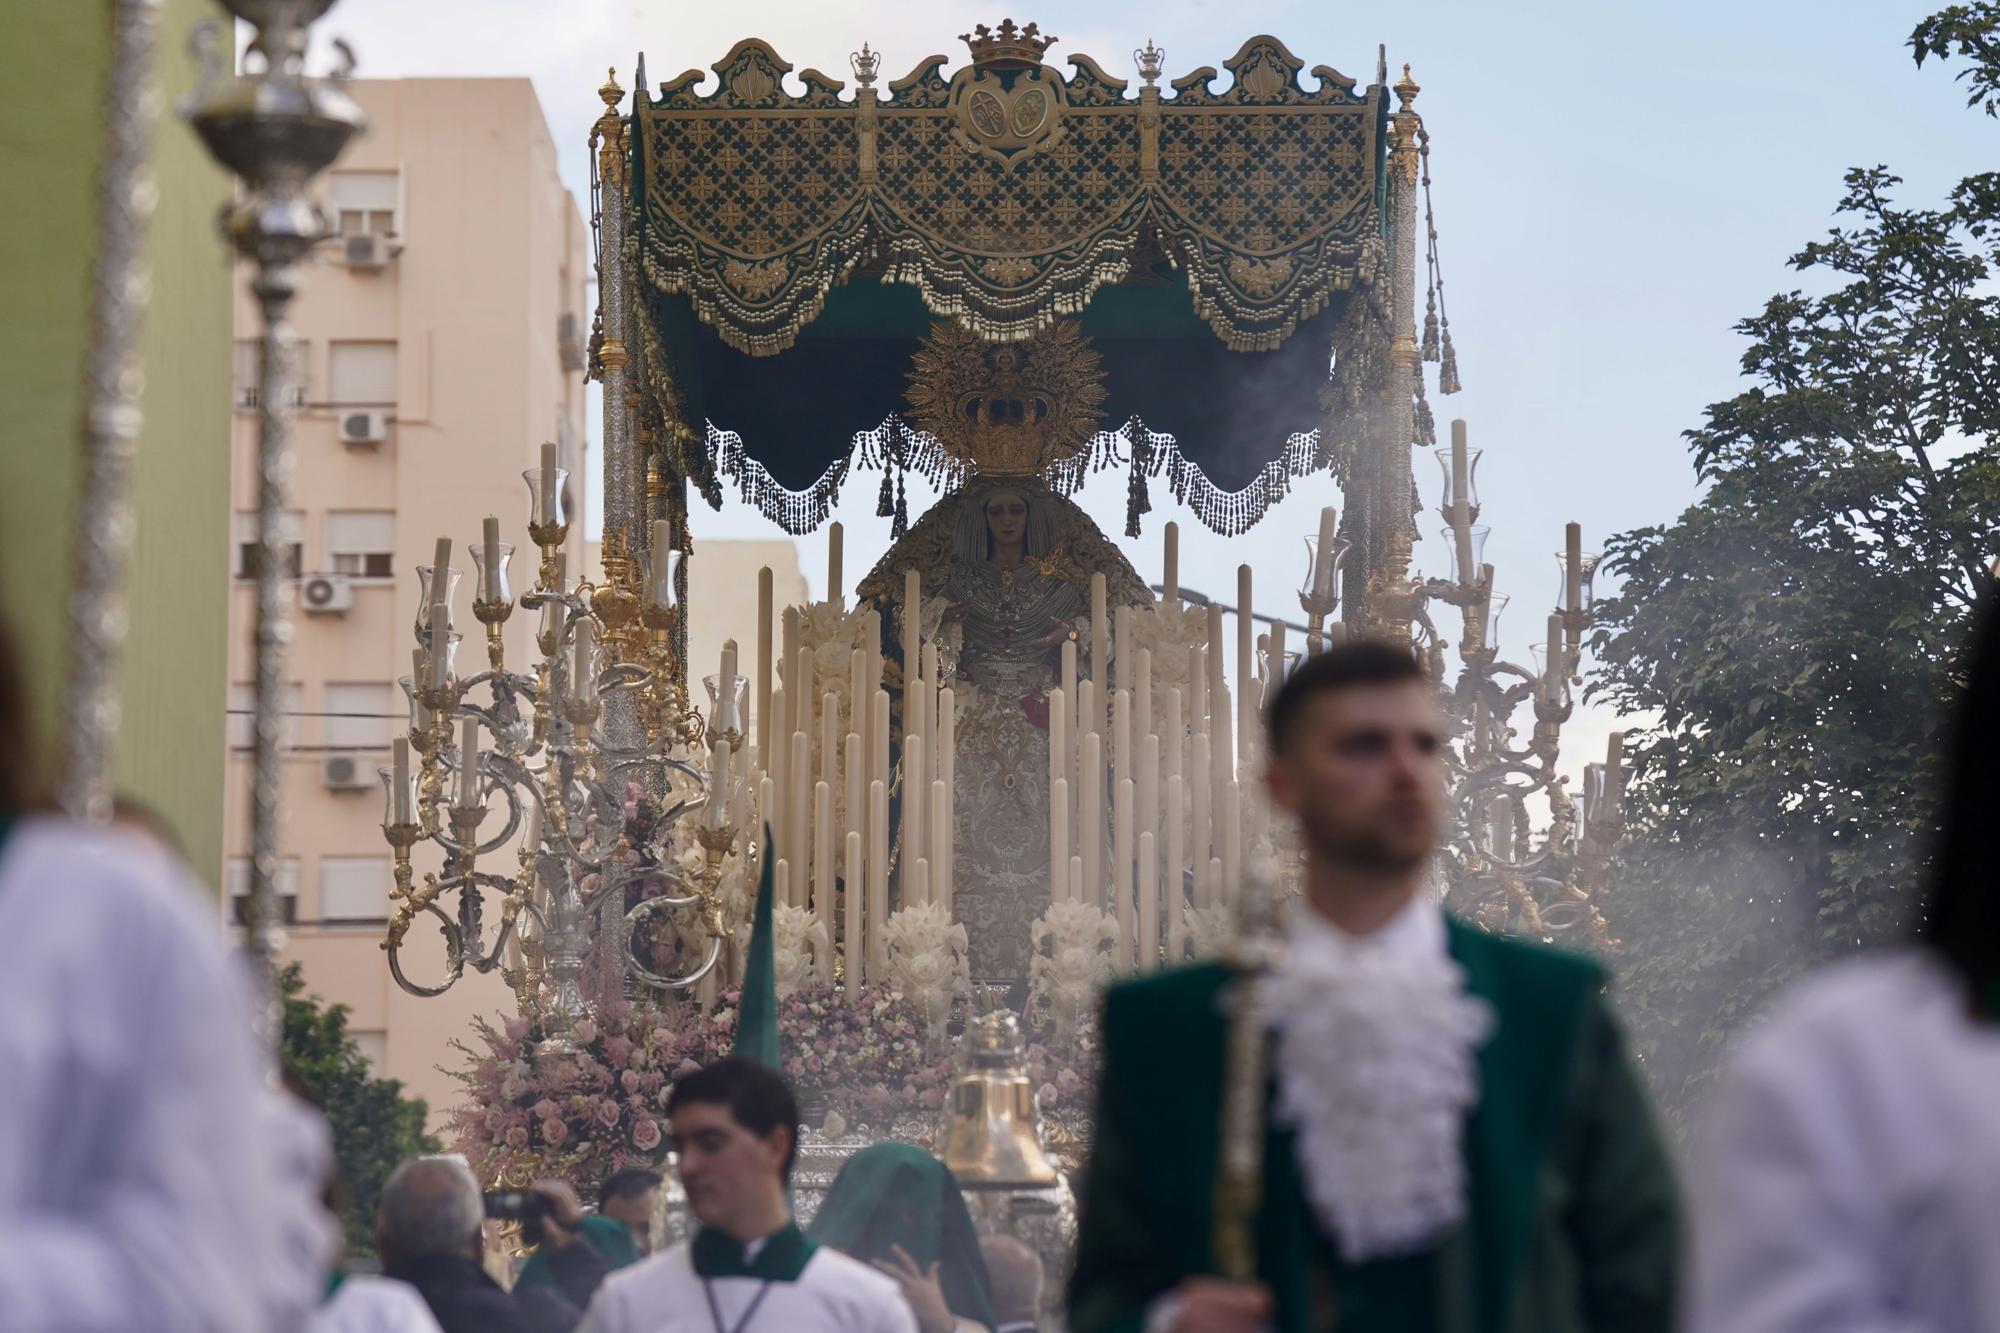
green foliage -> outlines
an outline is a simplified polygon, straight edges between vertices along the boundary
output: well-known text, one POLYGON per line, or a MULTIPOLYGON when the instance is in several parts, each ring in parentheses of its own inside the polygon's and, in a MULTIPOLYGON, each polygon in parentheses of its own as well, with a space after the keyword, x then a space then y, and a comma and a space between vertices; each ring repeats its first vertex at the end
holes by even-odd
MULTIPOLYGON (((1906 208, 1894 198, 1899 179, 1878 167, 1849 171, 1836 227, 1790 261, 1815 287, 1776 296, 1737 328, 1751 341, 1741 364, 1751 387, 1707 409, 1705 425, 1686 434, 1705 494, 1672 524, 1623 533, 1608 543, 1607 562, 1623 586, 1600 606, 1592 693, 1653 721, 1631 737, 1630 827, 1605 912, 1626 947, 1620 987, 1640 1049, 1670 1110, 1685 1110, 1706 1083, 1727 1040, 1773 991, 1807 965, 1909 932, 1933 822, 1943 709, 1954 687, 1953 661, 2000 529, 2000 392, 2000 304, 1991 283, 2000 233, 2000 176, 1967 178, 1940 209, 1906 208)), ((1976 57, 1975 102, 2000 95, 2000 50, 1988 44, 2000 5, 1958 6, 1926 22, 1911 41, 1918 54, 1976 57)))
POLYGON ((317 996, 307 996, 298 963, 286 966, 279 980, 284 1001, 282 1059, 287 1072, 296 1078, 330 1123, 340 1182, 338 1203, 349 1253, 373 1254, 373 1223, 381 1188, 394 1168, 409 1157, 441 1151, 438 1142, 423 1131, 428 1109, 424 1100, 403 1096, 401 1081, 371 1077, 366 1060, 347 1032, 348 1007, 341 1005, 324 1006, 317 996))

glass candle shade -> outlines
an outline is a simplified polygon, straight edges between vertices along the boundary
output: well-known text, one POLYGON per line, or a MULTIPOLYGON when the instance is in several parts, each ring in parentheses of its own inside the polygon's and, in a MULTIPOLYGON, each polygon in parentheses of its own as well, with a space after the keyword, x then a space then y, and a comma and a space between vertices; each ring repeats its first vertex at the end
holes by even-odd
POLYGON ((682 553, 674 549, 655 549, 647 552, 641 568, 642 604, 648 608, 664 611, 673 604, 677 570, 682 553))
POLYGON ((478 575, 476 600, 484 602, 512 602, 512 596, 509 578, 509 564, 514 548, 510 542, 495 543, 497 554, 489 562, 485 543, 472 543, 469 548, 478 575))
MULTIPOLYGON (((433 588, 434 569, 429 564, 415 566, 419 585, 419 596, 416 609, 415 632, 419 643, 427 643, 429 633, 429 608, 434 599, 433 588)), ((441 598, 447 610, 447 625, 451 625, 450 612, 462 574, 456 567, 448 567, 444 590, 441 598)))
POLYGON ((1510 599, 1503 595, 1490 595, 1486 602, 1484 619, 1482 628, 1483 638, 1483 647, 1489 650, 1497 649, 1499 641, 1501 616, 1510 599))
MULTIPOLYGON (((1455 492, 1451 448, 1441 447, 1432 451, 1441 469, 1442 481, 1440 512, 1447 522, 1451 521, 1454 503, 1461 497, 1455 492)), ((1468 449, 1466 453, 1467 463, 1465 496, 1469 518, 1476 516, 1479 506, 1476 484, 1477 468, 1483 453, 1482 449, 1468 449)))
POLYGON ((566 525, 569 520, 567 512, 565 487, 569 474, 568 470, 558 467, 535 467, 524 470, 522 475, 530 493, 529 522, 545 527, 566 525))
POLYGON ((1440 531, 1441 542, 1450 559, 1450 582, 1461 585, 1468 585, 1476 582, 1483 564, 1483 552, 1490 529, 1484 526, 1474 526, 1469 529, 1469 542, 1471 565, 1470 571, 1460 569, 1457 535, 1454 530, 1448 527, 1440 531))

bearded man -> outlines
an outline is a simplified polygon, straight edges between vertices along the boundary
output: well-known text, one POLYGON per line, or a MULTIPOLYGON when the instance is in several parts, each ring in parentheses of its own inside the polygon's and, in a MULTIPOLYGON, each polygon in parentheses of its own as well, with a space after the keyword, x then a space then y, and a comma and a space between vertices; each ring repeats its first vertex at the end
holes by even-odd
POLYGON ((1307 660, 1270 705, 1268 789, 1276 805, 1299 820, 1306 848, 1304 897, 1286 924, 1283 957, 1255 977, 1209 962, 1114 986, 1103 1008, 1104 1067, 1069 1307, 1075 1333, 1251 1333, 1259 1329, 1476 1333, 1665 1332, 1672 1328, 1678 1245, 1677 1197, 1668 1157, 1590 960, 1483 932, 1445 914, 1425 887, 1444 807, 1443 725, 1433 687, 1406 647, 1355 641, 1307 660), (1264 1101, 1261 1193, 1252 1227, 1255 1279, 1220 1278, 1214 1215, 1229 1019, 1239 986, 1252 987, 1269 1026, 1270 1082, 1264 1101))

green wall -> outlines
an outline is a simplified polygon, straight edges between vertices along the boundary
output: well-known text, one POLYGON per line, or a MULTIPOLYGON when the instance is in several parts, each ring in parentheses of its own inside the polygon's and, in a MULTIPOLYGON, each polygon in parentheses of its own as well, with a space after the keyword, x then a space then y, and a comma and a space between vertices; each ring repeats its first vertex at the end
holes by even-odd
MULTIPOLYGON (((229 184, 173 110, 195 83, 186 37, 197 22, 222 15, 210 0, 167 0, 156 67, 164 97, 154 160, 160 199, 148 233, 153 294, 143 333, 145 423, 134 480, 137 522, 116 769, 120 789, 161 812, 177 831, 197 872, 214 884, 221 866, 229 528, 231 273, 214 221, 229 184)), ((0 218, 0 477, 0 602, 27 659, 45 773, 53 759, 66 637, 64 622, 78 456, 102 117, 111 7, 100 0, 18 0, 0 7, 0 175, 11 200, 0 218)))

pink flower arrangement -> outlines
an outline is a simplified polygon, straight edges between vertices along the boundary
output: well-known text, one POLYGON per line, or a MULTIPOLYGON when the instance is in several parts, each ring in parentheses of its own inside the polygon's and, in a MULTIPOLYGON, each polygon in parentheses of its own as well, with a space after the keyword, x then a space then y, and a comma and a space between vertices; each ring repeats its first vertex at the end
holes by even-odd
POLYGON ((651 1152, 660 1147, 663 1135, 658 1122, 650 1117, 643 1117, 634 1124, 632 1131, 632 1140, 634 1147, 644 1152, 651 1152))

